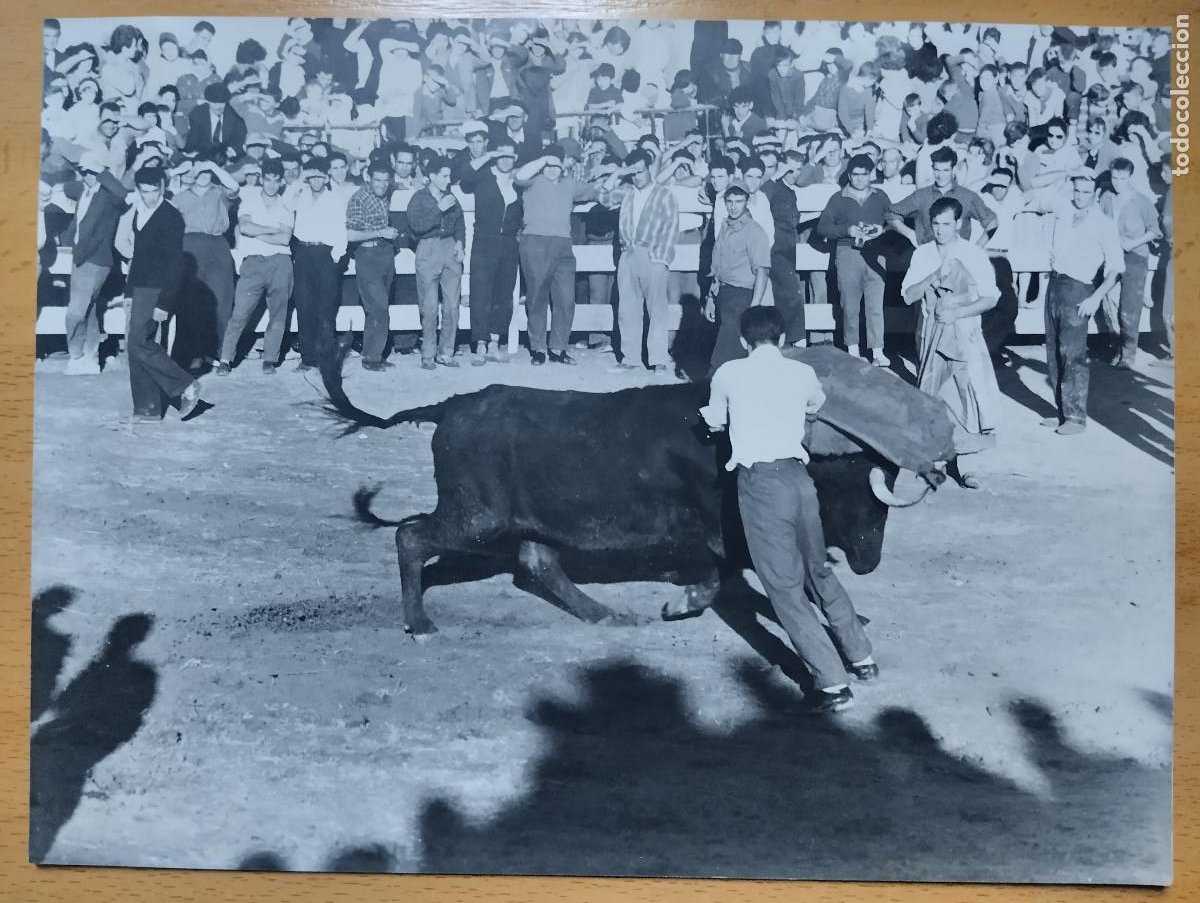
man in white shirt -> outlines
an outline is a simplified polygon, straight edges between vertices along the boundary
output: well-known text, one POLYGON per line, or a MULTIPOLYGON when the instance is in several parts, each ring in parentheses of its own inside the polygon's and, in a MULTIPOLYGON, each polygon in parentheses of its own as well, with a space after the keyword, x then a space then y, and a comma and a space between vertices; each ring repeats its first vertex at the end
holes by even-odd
POLYGON ((335 343, 336 317, 340 301, 339 280, 340 261, 347 251, 346 202, 328 189, 328 161, 314 156, 303 166, 302 179, 305 185, 295 200, 295 258, 294 265, 295 299, 300 336, 301 362, 296 369, 302 372, 317 367, 322 354, 331 352, 335 343))
POLYGON ((237 353, 237 348, 251 316, 265 294, 269 318, 264 340, 262 366, 264 374, 274 374, 278 365, 281 347, 287 324, 288 307, 293 287, 293 268, 290 246, 296 214, 283 194, 284 179, 282 161, 269 158, 262 163, 262 187, 243 191, 238 220, 238 251, 243 256, 235 296, 234 305, 224 337, 216 374, 228 374, 237 353))
POLYGON ((804 712, 814 714, 841 711, 854 703, 846 678, 847 670, 860 680, 871 680, 879 674, 869 641, 845 590, 829 567, 816 489, 806 467, 809 456, 804 444, 806 420, 798 412, 814 415, 826 398, 812 367, 781 355, 785 329, 781 314, 772 307, 757 306, 745 310, 740 319, 741 338, 750 355, 721 365, 712 378, 710 401, 700 412, 711 430, 723 431, 728 424, 731 454, 726 470, 737 470, 738 502, 749 551, 757 573, 781 623, 812 677, 816 691, 806 702, 804 712), (820 609, 839 648, 834 646, 812 604, 820 609))
POLYGON ((1124 256, 1116 222, 1107 216, 1096 203, 1095 175, 1089 170, 1080 170, 1072 179, 1072 201, 1055 213, 1050 254, 1051 271, 1046 303, 1046 344, 1048 377, 1059 415, 1041 420, 1043 426, 1055 426, 1059 435, 1074 435, 1085 431, 1089 374, 1086 345, 1088 322, 1124 270, 1124 256), (1095 287, 1095 277, 1102 266, 1104 275, 1099 287, 1095 287))

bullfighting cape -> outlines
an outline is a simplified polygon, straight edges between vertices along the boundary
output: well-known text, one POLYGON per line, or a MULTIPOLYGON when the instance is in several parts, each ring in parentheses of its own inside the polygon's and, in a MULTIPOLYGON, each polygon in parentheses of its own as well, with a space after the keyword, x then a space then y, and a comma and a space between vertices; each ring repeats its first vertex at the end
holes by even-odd
POLYGON ((806 348, 790 348, 783 352, 786 357, 806 363, 814 369, 827 398, 810 430, 808 449, 811 455, 826 456, 852 454, 867 446, 900 467, 924 475, 934 468, 934 463, 951 460, 955 455, 954 424, 945 402, 922 392, 887 371, 829 345, 806 348))

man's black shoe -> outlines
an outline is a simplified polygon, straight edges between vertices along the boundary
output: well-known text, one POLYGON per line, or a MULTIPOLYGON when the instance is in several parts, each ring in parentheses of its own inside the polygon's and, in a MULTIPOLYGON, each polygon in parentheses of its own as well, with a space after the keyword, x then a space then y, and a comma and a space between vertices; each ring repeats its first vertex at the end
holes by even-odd
POLYGON ((566 351, 558 352, 551 351, 549 354, 549 360, 554 363, 566 365, 576 365, 576 361, 566 351))
POLYGON ((546 362, 546 353, 537 351, 533 351, 531 354, 531 365, 536 366, 544 365, 546 362))
POLYGON ((860 665, 849 665, 847 671, 856 679, 862 681, 870 681, 879 677, 879 666, 875 663, 860 665))
POLYGON ((853 695, 848 687, 835 691, 818 690, 810 696, 800 710, 801 715, 819 715, 840 712, 853 706, 853 695))
POLYGON ((228 375, 231 371, 231 365, 228 363, 223 361, 219 361, 214 370, 215 375, 228 375))
POLYGON ((277 365, 269 362, 264 362, 262 365, 262 373, 269 375, 274 375, 277 371, 277 365))

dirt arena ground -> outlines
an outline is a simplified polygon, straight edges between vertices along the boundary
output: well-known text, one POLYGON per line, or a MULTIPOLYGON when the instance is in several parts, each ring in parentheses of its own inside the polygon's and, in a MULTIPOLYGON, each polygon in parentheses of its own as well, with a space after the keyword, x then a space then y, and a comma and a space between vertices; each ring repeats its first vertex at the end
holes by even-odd
MULTIPOLYGON (((653 619, 678 587, 643 582, 584 587, 604 603, 648 617, 645 627, 587 627, 498 577, 430 589, 425 599, 441 633, 420 643, 401 630, 392 530, 365 531, 350 519, 352 492, 382 482, 376 510, 394 518, 434 506, 428 425, 338 438, 316 409, 317 381, 286 368, 267 378, 251 360, 227 378, 205 378, 209 410, 193 422, 130 426, 127 374, 66 378, 59 359, 38 363, 33 566, 35 629, 35 848, 48 862, 169 867, 1162 883, 1169 879, 1174 507, 1172 371, 1141 366, 1133 375, 1093 365, 1091 427, 1080 437, 1062 438, 1037 425, 1049 408, 1040 348, 1017 347, 1018 369, 1003 372, 1007 419, 999 447, 971 462, 984 487, 974 492, 948 484, 916 507, 891 513, 882 566, 866 577, 839 570, 874 638, 883 679, 857 691, 857 707, 829 722, 795 719, 785 709, 799 698, 781 633, 744 594, 694 620, 667 624, 653 619)), ((412 355, 383 375, 347 363, 347 392, 365 409, 384 414, 498 381, 600 391, 655 377, 609 375, 612 356, 583 351, 579 368, 509 365, 423 373, 412 355)))

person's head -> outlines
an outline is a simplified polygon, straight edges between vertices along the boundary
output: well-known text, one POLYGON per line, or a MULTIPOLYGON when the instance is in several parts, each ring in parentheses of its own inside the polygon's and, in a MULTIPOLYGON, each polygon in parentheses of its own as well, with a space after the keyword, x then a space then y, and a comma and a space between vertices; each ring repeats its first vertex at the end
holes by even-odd
POLYGON ((744 159, 739 167, 743 182, 749 195, 753 195, 761 186, 765 176, 765 167, 760 157, 751 155, 744 159))
POLYGON ((762 41, 764 45, 775 46, 780 44, 782 36, 782 23, 777 20, 768 20, 764 22, 762 36, 762 41))
POLYGON ((908 33, 908 42, 911 47, 915 49, 921 48, 926 41, 925 26, 922 22, 913 22, 909 24, 908 33))
POLYGON ((989 176, 988 189, 997 201, 1003 201, 1009 192, 1014 181, 1014 173, 1006 167, 996 167, 989 176))
POLYGON ((61 26, 59 20, 52 18, 48 18, 44 20, 43 29, 43 49, 46 54, 55 51, 61 36, 61 26))
POLYGON ((1003 134, 1005 142, 1008 147, 1015 147, 1026 139, 1028 132, 1028 125, 1023 121, 1019 120, 1015 120, 1005 125, 1003 134))
POLYGON ((164 85, 157 91, 157 105, 168 115, 172 114, 177 110, 179 99, 179 93, 177 88, 173 85, 164 85))
POLYGON ((1046 122, 1046 135, 1048 147, 1053 151, 1057 151, 1064 147, 1066 143, 1068 130, 1065 121, 1060 117, 1053 117, 1046 122))
POLYGON ((971 139, 968 148, 968 158, 972 160, 975 165, 985 164, 991 161, 994 155, 995 149, 994 143, 987 137, 978 136, 971 139))
POLYGON ((507 51, 508 43, 500 34, 492 34, 488 39, 487 45, 490 56, 495 60, 501 60, 507 51))
POLYGON ((1170 33, 1162 30, 1157 30, 1153 35, 1150 46, 1150 52, 1153 57, 1160 58, 1166 55, 1171 48, 1171 43, 1172 39, 1170 33))
POLYGON ((766 145, 759 148, 757 152, 757 156, 764 166, 764 181, 773 179, 778 171, 780 150, 775 145, 766 145))
POLYGON ((486 127, 476 121, 466 127, 464 136, 470 159, 476 159, 484 154, 487 148, 488 140, 488 133, 486 127))
POLYGON ((1072 177, 1072 204, 1076 209, 1083 210, 1090 206, 1093 202, 1095 197, 1095 181, 1091 175, 1077 175, 1072 177))
POLYGON ((874 162, 865 154, 855 154, 847 163, 846 172, 850 187, 855 191, 862 192, 868 189, 874 169, 874 162))
POLYGON ((494 144, 492 150, 498 155, 494 158, 493 165, 494 169, 502 173, 508 173, 512 171, 515 165, 517 154, 515 144, 510 140, 501 140, 494 144))
POLYGON ((632 151, 625 159, 624 166, 631 170, 630 174, 635 188, 642 189, 650 184, 652 177, 650 168, 652 164, 652 159, 646 151, 640 149, 632 151))
POLYGON ((1007 81, 1010 87, 1019 94, 1023 94, 1027 90, 1028 68, 1026 64, 1018 62, 1008 64, 1006 68, 1007 81))
POLYGON ((445 73, 443 67, 437 64, 431 64, 426 67, 422 77, 424 88, 431 94, 440 88, 441 81, 444 77, 445 73))
POLYGON ((392 168, 385 160, 376 158, 368 165, 368 183, 371 193, 378 198, 386 198, 391 188, 392 174, 392 168))
POLYGON ((563 172, 563 162, 565 154, 561 145, 555 144, 545 148, 545 155, 550 158, 542 170, 542 174, 550 181, 555 182, 561 179, 563 172))
POLYGON ((99 177, 106 167, 99 154, 93 151, 85 151, 81 156, 77 168, 83 182, 90 188, 95 188, 99 182, 99 177))
POLYGON ((269 197, 274 197, 281 192, 285 183, 284 164, 281 159, 268 159, 261 162, 261 186, 264 193, 269 197))
POLYGON ((169 32, 165 32, 159 35, 158 45, 160 57, 168 62, 172 62, 178 59, 180 55, 180 48, 178 40, 175 35, 169 32))
POLYGON ((1001 39, 1001 31, 997 28, 993 26, 984 29, 981 39, 981 44, 994 50, 997 49, 1001 39))
POLYGON ((115 136, 120 126, 121 109, 118 104, 107 102, 100 106, 99 124, 98 129, 103 138, 110 139, 115 136))
POLYGON ((392 161, 396 176, 400 178, 409 178, 414 174, 417 160, 416 149, 405 143, 401 143, 393 150, 392 161))
POLYGON ((934 184, 939 188, 945 189, 952 185, 954 176, 954 168, 959 160, 957 154, 951 147, 940 147, 930 155, 930 159, 932 168, 934 184))
POLYGON ((320 193, 328 186, 329 164, 327 160, 319 157, 311 156, 303 163, 303 179, 314 194, 320 193))
POLYGON ((113 31, 106 46, 110 53, 119 58, 129 61, 136 61, 141 58, 142 50, 145 45, 145 39, 143 34, 137 27, 127 24, 117 25, 113 31))
POLYGON ((609 54, 615 56, 623 56, 628 50, 631 43, 631 39, 627 31, 618 26, 614 26, 606 32, 603 43, 604 50, 609 54))
POLYGON ((713 188, 718 194, 722 194, 729 184, 735 169, 735 165, 731 159, 723 155, 713 156, 709 163, 709 178, 713 188))
POLYGON ((795 70, 795 59, 796 55, 790 48, 781 45, 776 48, 774 58, 774 68, 780 77, 785 78, 791 75, 795 70))
POLYGON ((783 316, 775 306, 760 305, 747 308, 742 314, 739 321, 740 340, 747 350, 752 350, 760 346, 782 347, 785 330, 783 316))
POLYGON ((736 220, 740 218, 745 212, 749 196, 746 189, 736 184, 730 184, 724 189, 723 196, 729 218, 736 220))
POLYGON ((1134 58, 1130 63, 1129 69, 1129 73, 1131 80, 1139 82, 1144 82, 1150 79, 1153 65, 1151 60, 1142 56, 1134 58))
POLYGON ((1050 93, 1053 87, 1053 83, 1046 77, 1046 73, 1042 68, 1038 67, 1030 71, 1026 79, 1026 85, 1029 91, 1036 97, 1044 100, 1050 93))
POLYGON ((881 73, 879 65, 873 61, 866 61, 859 66, 856 76, 857 81, 860 88, 872 85, 879 80, 881 73))
POLYGON ((316 71, 315 80, 320 89, 323 96, 327 96, 332 92, 333 86, 333 72, 329 62, 323 62, 316 71))
POLYGON ((1097 69, 1098 75, 1102 84, 1114 84, 1117 80, 1118 57, 1109 50, 1100 54, 1097 60, 1097 69))
MULTIPOLYGON (((300 179, 302 167, 300 159, 294 155, 281 158, 281 163, 284 182, 289 185, 295 183, 300 179)), ((264 168, 264 180, 265 182, 266 172, 264 168)))
POLYGON ((916 93, 909 93, 905 98, 903 104, 904 111, 910 119, 915 119, 921 115, 923 102, 921 96, 916 93))
POLYGON ((904 159, 902 154, 898 148, 890 146, 882 150, 880 161, 880 172, 884 179, 892 179, 899 175, 900 171, 904 164, 904 159))
POLYGON ((192 65, 192 73, 198 80, 204 80, 212 73, 213 69, 211 64, 205 51, 201 50, 197 50, 191 54, 189 58, 192 65))
POLYGON ((723 42, 721 49, 721 58, 723 67, 727 70, 735 70, 740 66, 743 49, 741 42, 736 39, 730 38, 723 42))
POLYGON ((43 99, 45 106, 49 108, 61 108, 65 107, 69 89, 65 86, 61 84, 51 84, 46 90, 44 94, 43 99))
POLYGON ((962 205, 958 200, 952 197, 941 197, 934 201, 930 207, 929 214, 934 241, 939 245, 943 245, 953 242, 958 235, 962 216, 962 205))
POLYGON ((754 102, 754 94, 748 85, 739 85, 730 92, 728 97, 730 106, 736 118, 743 119, 751 114, 754 102))
POLYGON ((226 106, 229 102, 231 97, 229 90, 224 84, 218 82, 208 85, 204 91, 204 97, 205 101, 215 113, 219 115, 224 112, 226 106))
POLYGON ((639 92, 641 85, 641 74, 635 69, 626 69, 621 78, 621 83, 620 87, 622 92, 631 94, 639 92))
POLYGON ((1092 117, 1087 120, 1084 133, 1080 142, 1091 148, 1097 148, 1106 140, 1108 133, 1108 125, 1106 120, 1100 116, 1092 117))
POLYGON ((136 188, 143 204, 148 207, 154 207, 162 200, 165 181, 165 175, 162 169, 156 166, 146 166, 136 172, 134 178, 136 188))
POLYGON ((328 156, 330 178, 335 185, 339 185, 345 183, 349 172, 349 167, 348 160, 345 154, 339 151, 335 151, 328 156))
POLYGON ((101 92, 99 83, 95 78, 88 77, 78 83, 75 90, 76 102, 88 105, 98 105, 101 100, 101 92))
POLYGON ((979 90, 989 92, 994 90, 998 87, 999 77, 997 67, 991 64, 987 64, 980 68, 978 79, 979 90))
POLYGON ((1116 193, 1123 194, 1131 189, 1135 167, 1131 160, 1121 155, 1113 159, 1110 165, 1110 176, 1112 187, 1116 193))
POLYGON ((193 189, 199 193, 203 193, 212 187, 214 178, 213 173, 207 168, 201 169, 197 167, 194 171, 193 189))
POLYGON ((926 126, 927 141, 928 145, 940 145, 950 140, 956 135, 959 126, 956 116, 948 111, 942 110, 931 117, 926 126))
POLYGON ((432 186, 442 193, 449 191, 452 175, 450 160, 440 155, 431 157, 426 167, 426 173, 432 186))
POLYGON ((215 26, 210 22, 206 20, 200 20, 195 24, 191 41, 191 46, 197 49, 206 49, 211 42, 215 34, 215 26))
POLYGON ((591 74, 597 88, 602 91, 608 90, 612 83, 615 76, 615 69, 610 63, 603 63, 594 69, 591 74))
POLYGON ((506 119, 506 125, 509 131, 514 132, 518 132, 523 128, 527 118, 527 113, 524 107, 514 102, 506 119))
POLYGON ((952 79, 948 79, 941 84, 937 91, 937 96, 943 103, 947 103, 955 97, 959 92, 959 87, 957 82, 952 79))

